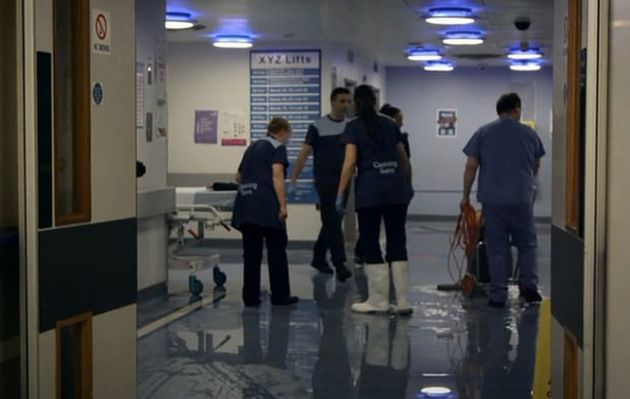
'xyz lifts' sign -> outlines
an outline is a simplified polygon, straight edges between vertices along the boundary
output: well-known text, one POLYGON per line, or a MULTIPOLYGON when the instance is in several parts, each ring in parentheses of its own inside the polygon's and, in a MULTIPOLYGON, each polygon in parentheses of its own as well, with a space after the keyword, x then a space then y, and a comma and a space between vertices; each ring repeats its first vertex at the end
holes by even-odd
POLYGON ((264 52, 252 52, 251 56, 252 68, 264 68, 268 69, 277 68, 320 68, 320 56, 319 52, 298 52, 294 53, 280 52, 272 52, 268 53, 264 52))
MULTIPOLYGON (((291 166, 288 172, 290 176, 310 124, 321 117, 321 54, 319 50, 297 51, 291 50, 279 51, 251 51, 250 56, 250 109, 252 142, 266 136, 266 125, 271 118, 278 117, 286 118, 292 125, 293 137, 287 147, 289 160, 291 166)), ((312 157, 303 170, 294 195, 289 196, 289 201, 295 203, 314 203, 318 201, 314 186, 312 157)))

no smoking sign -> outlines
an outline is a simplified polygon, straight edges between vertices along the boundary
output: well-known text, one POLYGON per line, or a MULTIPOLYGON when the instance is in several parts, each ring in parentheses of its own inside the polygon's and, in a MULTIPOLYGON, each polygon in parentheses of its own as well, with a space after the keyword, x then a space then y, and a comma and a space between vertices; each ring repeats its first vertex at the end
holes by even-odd
POLYGON ((94 53, 107 54, 111 54, 111 22, 110 13, 102 10, 94 9, 92 11, 92 49, 94 53))

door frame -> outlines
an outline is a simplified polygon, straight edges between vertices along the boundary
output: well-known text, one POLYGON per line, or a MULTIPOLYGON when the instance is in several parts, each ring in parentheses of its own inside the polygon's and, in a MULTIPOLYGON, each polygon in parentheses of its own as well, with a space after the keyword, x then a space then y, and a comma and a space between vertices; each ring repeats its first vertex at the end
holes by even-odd
POLYGON ((584 341, 582 379, 582 398, 605 398, 605 383, 606 379, 605 360, 606 293, 607 199, 608 88, 609 24, 609 0, 588 0, 587 19, 587 60, 585 148, 584 232, 584 341))
POLYGON ((38 243, 37 168, 36 113, 35 23, 35 0, 16 0, 18 5, 18 13, 16 17, 18 22, 18 60, 22 73, 19 77, 18 106, 20 117, 18 122, 19 140, 19 183, 20 225, 21 279, 24 283, 22 321, 23 331, 22 338, 25 351, 23 370, 23 386, 27 388, 25 398, 39 398, 38 354, 39 330, 39 296, 37 247, 38 243))

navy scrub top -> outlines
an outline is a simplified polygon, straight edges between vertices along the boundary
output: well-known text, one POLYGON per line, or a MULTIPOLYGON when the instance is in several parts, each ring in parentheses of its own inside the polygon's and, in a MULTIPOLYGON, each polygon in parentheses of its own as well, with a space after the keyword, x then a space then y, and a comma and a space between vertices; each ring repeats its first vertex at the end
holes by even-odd
POLYGON ((334 184, 338 184, 341 174, 345 152, 340 140, 347 123, 347 119, 337 120, 333 119, 329 116, 325 116, 311 125, 308 130, 305 143, 313 148, 314 162, 314 175, 316 182, 328 182, 334 184))
POLYGON ((413 190, 411 185, 405 177, 398 159, 397 145, 403 142, 402 135, 398 126, 391 118, 379 114, 378 118, 379 128, 374 139, 369 137, 360 119, 354 119, 348 123, 341 140, 341 144, 355 144, 357 148, 357 164, 358 172, 355 182, 355 194, 356 208, 360 209, 393 204, 409 204, 413 196, 413 190))
POLYGON ((504 117, 482 127, 475 133, 463 150, 465 154, 478 160, 480 167, 478 185, 478 202, 487 206, 516 205, 532 205, 535 197, 535 162, 545 155, 545 150, 541 139, 534 130, 511 117, 504 117))
POLYGON ((285 229, 285 224, 279 219, 280 205, 273 184, 272 164, 282 164, 285 169, 285 175, 289 164, 288 162, 286 146, 274 138, 266 137, 251 144, 245 153, 239 167, 239 171, 241 175, 241 181, 234 205, 232 223, 235 228, 239 229, 241 225, 249 224, 272 228, 285 229))

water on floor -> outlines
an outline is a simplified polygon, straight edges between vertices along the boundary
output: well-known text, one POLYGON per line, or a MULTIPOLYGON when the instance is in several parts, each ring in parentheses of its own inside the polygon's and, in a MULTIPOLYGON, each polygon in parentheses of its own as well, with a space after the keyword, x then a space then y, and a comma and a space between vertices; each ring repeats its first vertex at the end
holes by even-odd
MULTIPOLYGON (((448 240, 452 225, 437 223, 413 223, 409 225, 410 281, 414 314, 411 318, 353 315, 348 308, 365 292, 365 277, 359 268, 352 282, 338 283, 330 276, 318 275, 306 263, 309 254, 298 250, 290 252, 292 290, 303 299, 296 307, 271 307, 267 299, 259 309, 244 309, 240 301, 241 264, 224 262, 221 267, 228 275, 227 296, 139 340, 139 397, 156 399, 197 398, 215 398, 228 399, 257 398, 404 399, 408 398, 507 399, 530 398, 535 356, 538 310, 536 306, 525 306, 518 300, 518 290, 512 288, 509 306, 503 310, 487 308, 485 298, 464 298, 461 294, 437 291, 437 284, 452 282, 447 268, 448 240)), ((540 266, 541 288, 546 295, 549 291, 549 230, 540 228, 540 266)), ((235 262, 234 250, 224 250, 224 260, 235 262)))

